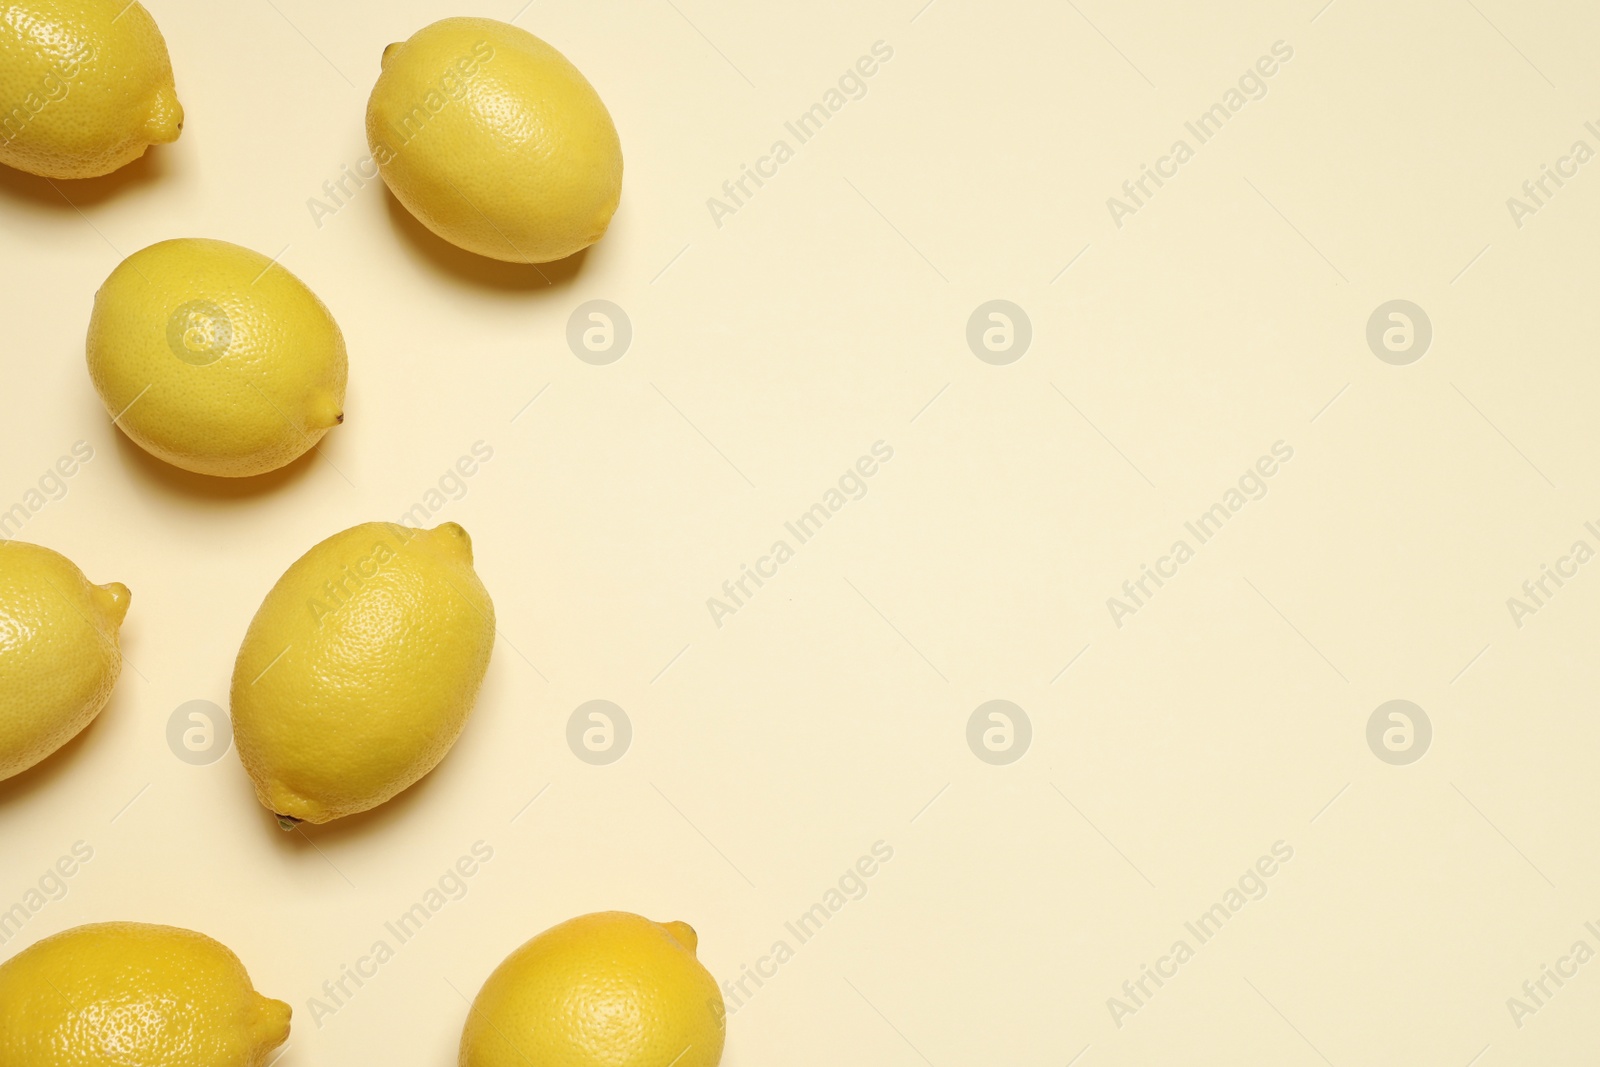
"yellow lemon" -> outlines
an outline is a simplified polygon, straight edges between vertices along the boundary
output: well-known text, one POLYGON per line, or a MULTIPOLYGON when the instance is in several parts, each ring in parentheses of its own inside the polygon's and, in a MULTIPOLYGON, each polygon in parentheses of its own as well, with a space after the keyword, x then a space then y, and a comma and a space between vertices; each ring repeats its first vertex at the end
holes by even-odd
POLYGON ((196 473, 226 477, 254 476, 285 466, 316 445, 329 429, 342 422, 348 370, 344 337, 326 307, 297 277, 257 252, 219 240, 181 239, 158 243, 132 255, 116 268, 96 295, 87 338, 87 363, 94 386, 117 426, 145 450, 171 464, 196 473))
POLYGON ((47 178, 74 179, 106 175, 143 155, 149 145, 175 142, 184 123, 166 44, 156 24, 144 6, 124 0, 10 0, 0 5, 0 163, 47 178))
POLYGON ((248 630, 237 659, 232 682, 232 717, 236 747, 262 804, 290 826, 297 820, 322 823, 379 806, 419 780, 442 760, 465 726, 488 666, 495 635, 493 603, 474 570, 470 537, 454 522, 426 531, 388 523, 367 523, 339 533, 314 547, 291 566, 268 594, 248 630))
POLYGON ((118 632, 130 604, 130 592, 124 584, 93 585, 69 559, 48 549, 16 541, 0 542, 0 780, 7 779, 41 762, 84 729, 100 713, 110 697, 122 666, 118 632))
POLYGON ((448 18, 384 50, 381 73, 369 101, 366 121, 369 144, 384 180, 401 203, 439 237, 469 251, 506 262, 541 263, 566 257, 600 240, 619 204, 623 165, 620 142, 609 112, 590 83, 560 52, 532 34, 508 24, 483 18, 448 18))
POLYGON ((290 1005, 258 995, 238 957, 219 942, 193 931, 148 924, 120 922, 81 926, 39 941, 0 967, 0 1064, 28 1067, 258 1067, 290 1034, 290 1005))
POLYGON ((471 1007, 460 1044, 459 1067, 717 1067, 726 1040, 723 1001, 715 980, 696 958, 697 934, 682 922, 657 923, 626 912, 605 912, 574 918, 535 937, 511 954, 489 977, 471 1007))

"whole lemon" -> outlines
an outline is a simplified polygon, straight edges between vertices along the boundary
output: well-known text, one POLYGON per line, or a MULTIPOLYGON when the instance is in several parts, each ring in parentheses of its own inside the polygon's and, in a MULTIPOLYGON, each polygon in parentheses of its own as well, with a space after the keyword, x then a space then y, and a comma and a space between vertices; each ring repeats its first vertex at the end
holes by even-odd
POLYGON ((258 995, 238 957, 225 946, 202 934, 169 926, 116 922, 77 927, 42 940, 0 966, 0 1065, 27 1067, 262 1067, 269 1053, 288 1038, 291 1013, 290 1005, 258 995))
POLYGON ((49 549, 16 541, 0 541, 0 780, 7 779, 41 762, 80 732, 99 714, 109 699, 121 670, 119 631, 132 597, 124 584, 93 585, 69 559, 49 549))
POLYGON ((146 451, 171 464, 196 473, 226 477, 254 476, 285 466, 315 446, 329 429, 342 422, 348 369, 344 337, 326 307, 299 279, 260 253, 223 241, 179 238, 158 243, 131 255, 113 271, 96 295, 87 338, 87 360, 92 381, 115 424, 146 451))
POLYGON ((619 138, 609 112, 590 83, 558 50, 526 31, 495 20, 462 17, 439 21, 384 51, 380 76, 369 100, 366 121, 369 144, 386 184, 402 204, 439 237, 471 252, 508 262, 543 263, 572 255, 602 238, 620 200, 623 164, 619 138))
POLYGON ((0 4, 0 109, 0 163, 46 178, 75 179, 106 175, 143 155, 149 145, 176 141, 184 120, 166 44, 157 25, 143 5, 122 0, 6 0, 0 4))
POLYGON ((391 523, 367 523, 339 533, 315 546, 290 567, 268 594, 247 631, 237 659, 232 682, 232 717, 236 747, 262 804, 282 819, 322 823, 379 806, 419 780, 442 760, 465 726, 488 666, 495 635, 493 603, 474 570, 470 537, 452 522, 426 532, 391 523))
POLYGON ((716 1067, 722 1056, 725 1038, 723 999, 715 981, 696 957, 697 934, 684 922, 657 923, 627 912, 604 912, 577 917, 542 933, 517 949, 490 975, 471 1007, 460 1044, 459 1067, 716 1067))

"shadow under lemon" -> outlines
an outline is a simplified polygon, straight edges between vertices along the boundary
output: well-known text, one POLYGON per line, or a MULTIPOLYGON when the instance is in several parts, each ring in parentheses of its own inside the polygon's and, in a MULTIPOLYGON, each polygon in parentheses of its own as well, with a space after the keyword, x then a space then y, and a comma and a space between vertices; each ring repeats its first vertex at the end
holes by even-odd
POLYGON ((0 164, 0 193, 64 212, 102 204, 124 193, 157 183, 165 178, 171 171, 170 153, 152 149, 139 158, 107 175, 85 179, 47 179, 0 164))
POLYGON ((586 258, 587 248, 563 259, 541 264, 519 264, 492 259, 460 248, 437 236, 412 214, 385 185, 382 192, 390 219, 415 258, 452 277, 478 285, 510 292, 522 292, 566 288, 576 279, 586 258))
POLYGON ((255 807, 259 812, 262 832, 270 834, 278 847, 292 853, 302 853, 321 844, 336 844, 378 832, 390 822, 402 818, 431 790, 441 768, 436 768, 396 796, 372 809, 322 824, 298 823, 292 830, 286 831, 278 824, 274 815, 261 805, 255 795, 253 783, 244 770, 236 751, 231 756, 255 807))
POLYGON ((334 433, 326 436, 313 448, 285 466, 263 474, 241 478, 219 477, 194 473, 172 465, 146 451, 117 427, 114 434, 123 468, 141 488, 156 488, 169 494, 190 499, 205 498, 244 499, 263 497, 286 489, 304 479, 315 465, 325 462, 318 455, 318 450, 326 448, 334 433))

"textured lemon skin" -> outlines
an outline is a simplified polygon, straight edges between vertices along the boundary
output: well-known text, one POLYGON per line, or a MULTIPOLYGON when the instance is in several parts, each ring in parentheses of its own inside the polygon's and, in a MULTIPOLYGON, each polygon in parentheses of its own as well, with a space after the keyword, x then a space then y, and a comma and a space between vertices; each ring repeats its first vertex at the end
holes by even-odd
POLYGON ((474 253, 502 261, 538 264, 567 257, 601 239, 620 201, 623 165, 620 141, 609 112, 590 83, 560 52, 527 31, 495 20, 452 17, 433 24, 384 52, 382 71, 369 100, 366 122, 369 144, 388 188, 421 222, 441 238, 474 253))
POLYGON ((391 523, 367 523, 323 540, 292 565, 268 594, 244 637, 232 681, 232 717, 236 747, 262 804, 275 814, 318 824, 374 808, 418 781, 442 760, 465 726, 488 666, 494 640, 494 607, 473 568, 470 537, 454 522, 424 532, 391 523))
POLYGON ((277 469, 301 456, 342 420, 349 365, 343 335, 327 308, 299 279, 258 252, 222 241, 190 238, 164 241, 133 254, 114 270, 96 295, 87 338, 87 362, 92 382, 117 426, 146 451, 182 469, 215 477, 247 477, 277 469))
POLYGON ((0 780, 7 779, 41 762, 80 732, 99 714, 109 699, 121 670, 119 630, 131 600, 129 589, 118 583, 96 587, 68 558, 46 548, 15 541, 0 542, 0 780))
POLYGON ((183 121, 166 44, 155 22, 143 5, 122 0, 0 0, 0 163, 43 177, 62 179, 89 178, 109 174, 143 155, 149 145, 169 143, 178 139, 183 121))
POLYGON ((725 1040, 723 1001, 715 981, 695 956, 698 940, 691 926, 678 922, 659 924, 628 912, 604 912, 577 917, 542 933, 513 952, 489 977, 471 1007, 460 1046, 458 1067, 717 1067, 725 1040))
POLYGON ((80 926, 40 941, 0 966, 0 1063, 10 1067, 260 1067, 290 1033, 290 1005, 256 994, 241 961, 226 947, 201 933, 165 926, 121 922, 80 926))

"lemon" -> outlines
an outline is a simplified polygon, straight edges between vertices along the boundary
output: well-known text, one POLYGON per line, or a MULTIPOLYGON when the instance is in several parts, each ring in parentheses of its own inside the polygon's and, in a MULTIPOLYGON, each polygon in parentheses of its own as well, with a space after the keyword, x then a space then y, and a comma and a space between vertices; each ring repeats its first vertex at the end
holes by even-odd
POLYGON ((159 28, 143 5, 122 0, 9 0, 0 6, 0 163, 47 178, 76 179, 106 175, 143 155, 149 145, 176 141, 184 124, 167 48, 159 28))
POLYGON ((261 254, 227 242, 197 238, 163 241, 132 255, 115 269, 96 295, 87 338, 88 366, 93 383, 115 424, 146 451, 175 466, 201 474, 228 477, 256 476, 286 465, 316 445, 329 429, 342 422, 348 360, 342 334, 328 310, 299 279, 261 254))
POLYGON ((367 523, 339 533, 315 546, 290 567, 268 594, 248 630, 237 659, 232 682, 232 717, 236 747, 262 804, 281 818, 321 823, 377 807, 416 782, 441 761, 464 728, 488 666, 495 634, 493 604, 473 568, 470 536, 453 522, 425 531, 387 523, 367 523))
POLYGON ((15 541, 0 542, 0 780, 7 779, 41 762, 84 729, 100 713, 110 697, 122 666, 118 632, 130 604, 130 592, 124 584, 92 585, 71 561, 50 549, 15 541))
POLYGON ((165 926, 120 922, 81 926, 39 941, 0 967, 0 1064, 17 1067, 262 1067, 269 1053, 288 1038, 291 1010, 287 1004, 256 994, 241 962, 228 948, 201 933, 165 926))
POLYGON ((567 257, 601 239, 620 201, 623 164, 619 138, 609 112, 590 83, 559 51, 528 32, 499 21, 449 17, 384 50, 381 73, 369 101, 366 121, 369 144, 384 180, 401 203, 439 237, 469 251, 506 262, 541 263, 567 257))
POLYGON ((723 1000, 714 979, 696 958, 697 934, 682 922, 657 923, 626 912, 605 912, 574 918, 535 937, 512 953, 489 977, 471 1007, 460 1044, 459 1067, 716 1067, 722 1057, 725 1035, 723 1000))

